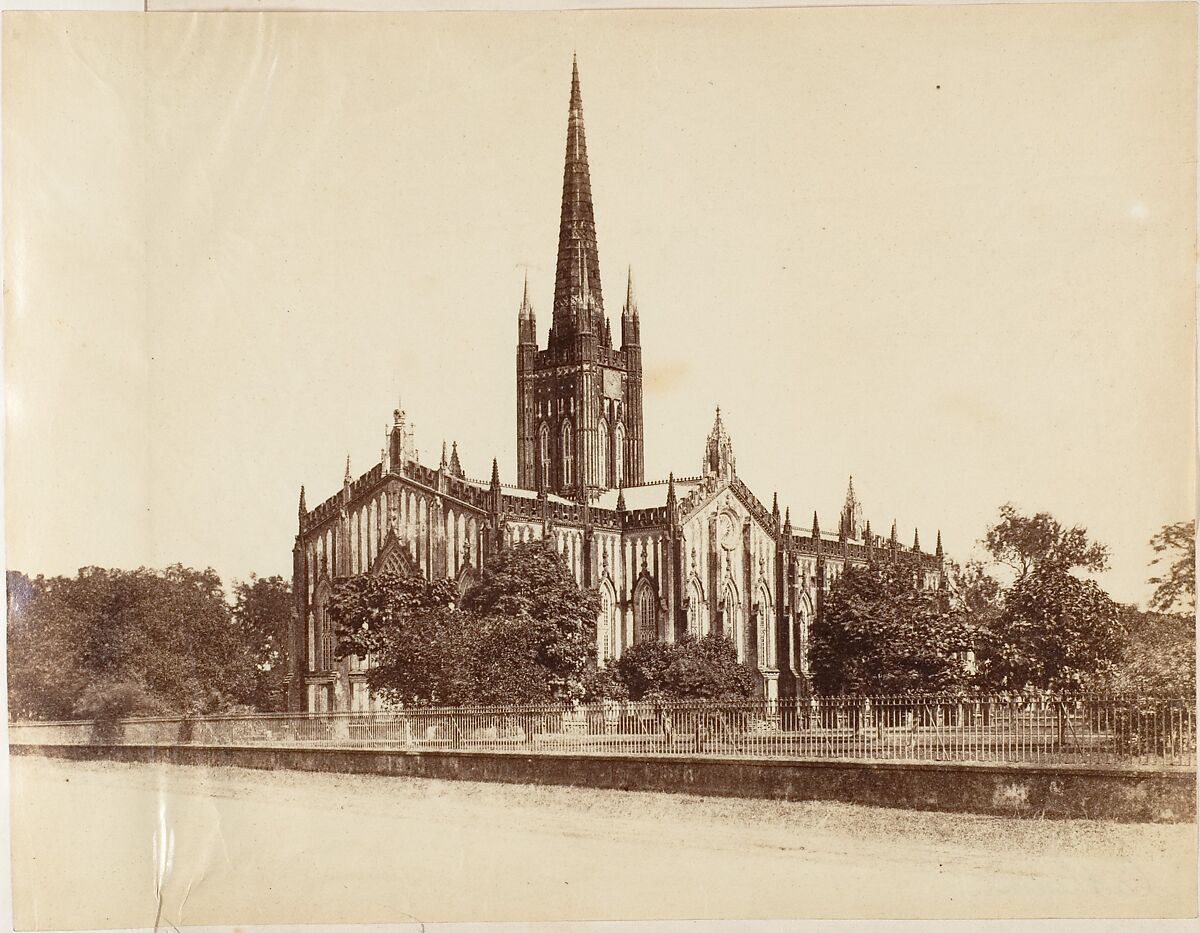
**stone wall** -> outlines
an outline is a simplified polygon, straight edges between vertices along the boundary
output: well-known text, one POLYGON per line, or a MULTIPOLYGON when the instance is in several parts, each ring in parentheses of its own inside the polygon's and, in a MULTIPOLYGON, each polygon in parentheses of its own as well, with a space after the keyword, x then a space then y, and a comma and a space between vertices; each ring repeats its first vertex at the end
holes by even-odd
POLYGON ((889 807, 1045 818, 1086 818, 1141 822, 1188 822, 1196 820, 1196 776, 1194 771, 1063 766, 759 760, 694 757, 546 754, 310 748, 295 747, 11 745, 12 754, 40 754, 64 758, 374 774, 440 779, 577 786, 614 789, 794 800, 826 800, 889 807))

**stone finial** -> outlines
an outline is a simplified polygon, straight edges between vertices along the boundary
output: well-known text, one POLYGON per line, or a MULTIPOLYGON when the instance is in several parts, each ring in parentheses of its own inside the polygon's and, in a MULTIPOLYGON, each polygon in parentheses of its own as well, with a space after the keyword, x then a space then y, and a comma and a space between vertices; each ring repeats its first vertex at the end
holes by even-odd
POLYGON ((920 552, 919 530, 914 528, 913 552, 920 552))
POLYGON ((345 485, 350 484, 352 480, 350 455, 347 454, 345 463, 344 482, 345 485))
POLYGON ((301 522, 307 516, 307 512, 305 492, 305 487, 301 484, 299 496, 298 513, 301 522))
POLYGON ((941 533, 939 528, 937 534, 935 550, 935 556, 939 559, 943 558, 944 554, 941 533))

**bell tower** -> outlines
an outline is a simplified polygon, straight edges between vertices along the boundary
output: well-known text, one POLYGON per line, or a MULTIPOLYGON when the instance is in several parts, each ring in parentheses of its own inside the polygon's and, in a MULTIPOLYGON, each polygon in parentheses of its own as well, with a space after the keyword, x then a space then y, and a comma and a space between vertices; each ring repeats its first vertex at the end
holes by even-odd
POLYGON ((635 486, 644 482, 640 322, 630 274, 621 321, 621 347, 614 349, 611 322, 604 309, 578 69, 573 59, 554 296, 547 348, 538 347, 535 318, 526 287, 518 314, 517 377, 517 473, 519 486, 579 500, 617 486, 635 486))

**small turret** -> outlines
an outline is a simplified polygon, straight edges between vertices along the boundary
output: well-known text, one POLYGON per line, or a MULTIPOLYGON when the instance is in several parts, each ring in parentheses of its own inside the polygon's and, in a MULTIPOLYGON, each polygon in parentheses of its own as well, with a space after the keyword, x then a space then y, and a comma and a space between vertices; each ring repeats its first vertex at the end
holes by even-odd
POLYGON ((863 524, 863 512, 861 504, 857 498, 853 483, 853 477, 850 476, 845 500, 839 522, 839 535, 843 540, 848 538, 857 539, 860 535, 863 524))
POLYGON ((783 530, 784 535, 790 539, 792 532, 792 527, 790 517, 790 506, 785 511, 785 516, 783 530))
POLYGON ((640 320, 633 288, 632 275, 632 270, 630 265, 628 272, 626 300, 622 312, 622 348, 629 346, 640 346, 640 320))
POLYGON ((623 485, 618 486, 618 494, 616 504, 616 508, 618 512, 626 512, 626 504, 623 492, 623 485))
POLYGON ((816 511, 814 510, 812 522, 812 532, 813 538, 819 541, 820 539, 820 529, 818 516, 816 511))
POLYGON ((535 349, 537 344, 536 329, 536 318, 528 294, 528 273, 526 270, 523 295, 518 314, 518 345, 527 346, 532 345, 535 349))
POLYGON ((447 446, 444 439, 442 443, 440 462, 439 463, 439 470, 442 472, 446 472, 449 464, 447 453, 447 446))
POLYGON ((913 551, 919 553, 921 549, 920 547, 919 534, 919 529, 914 529, 913 551))
POLYGON ((895 518, 892 524, 890 538, 890 545, 894 548, 898 546, 897 524, 895 518))
POLYGON ((492 473, 491 471, 490 489, 494 492, 500 492, 500 481, 498 469, 498 462, 496 458, 493 458, 492 473))
POLYGON ((935 550, 935 555, 939 561, 943 559, 944 554, 940 529, 938 529, 937 534, 935 550))
POLYGON ((731 440, 722 422, 720 407, 717 405, 713 426, 706 442, 703 470, 703 475, 714 475, 723 479, 730 479, 736 472, 731 440))
POLYGON ((676 505, 676 495, 673 475, 673 471, 669 473, 667 497, 666 506, 667 504, 668 509, 673 509, 676 505))
POLYGON ((779 523, 780 515, 777 492, 773 492, 772 509, 772 518, 775 526, 778 527, 779 523))
POLYGON ((347 454, 345 463, 344 484, 346 486, 350 485, 352 480, 350 454, 347 454))

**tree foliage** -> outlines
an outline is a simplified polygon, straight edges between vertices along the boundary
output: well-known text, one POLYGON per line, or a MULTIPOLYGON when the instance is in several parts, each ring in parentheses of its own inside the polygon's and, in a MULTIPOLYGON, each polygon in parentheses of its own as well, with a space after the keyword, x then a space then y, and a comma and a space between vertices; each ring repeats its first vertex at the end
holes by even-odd
POLYGON ((537 663, 551 673, 554 691, 559 695, 580 682, 590 657, 595 657, 596 622, 600 607, 599 595, 584 590, 579 586, 562 556, 543 542, 529 542, 504 548, 484 567, 481 581, 464 595, 463 608, 483 618, 519 619, 527 635, 526 643, 534 652, 537 663))
POLYGON ((1145 612, 1130 606, 1124 606, 1119 609, 1124 635, 1121 654, 1113 670, 1096 679, 1094 686, 1122 693, 1148 695, 1194 696, 1196 686, 1196 627, 1194 614, 1145 612))
POLYGON ((689 635, 674 643, 654 641, 635 644, 625 651, 615 665, 616 677, 630 699, 693 699, 734 700, 752 696, 756 677, 749 667, 739 662, 734 644, 727 638, 711 634, 700 638, 689 635))
POLYGON ((119 706, 140 694, 140 708, 177 713, 206 713, 246 707, 255 697, 255 669, 238 627, 234 626, 219 576, 211 569, 200 571, 174 564, 162 571, 143 568, 131 571, 85 567, 74 577, 31 578, 10 574, 9 621, 7 633, 10 711, 16 717, 48 719, 69 718, 104 703, 119 706))
POLYGON ((286 657, 289 630, 295 613, 290 583, 280 576, 258 577, 252 574, 248 580, 235 582, 232 591, 233 599, 232 620, 252 671, 252 685, 248 702, 259 710, 283 710, 286 705, 285 691, 286 657))
POLYGON ((915 690, 939 691, 965 687, 969 677, 964 655, 972 646, 972 633, 964 614, 942 593, 918 588, 914 583, 915 570, 906 561, 847 568, 834 584, 824 601, 812 628, 809 647, 809 664, 815 690, 824 694, 894 693, 915 690))
POLYGON ((980 633, 976 646, 980 682, 992 689, 1017 690, 1027 687, 1058 691, 1076 689, 1111 672, 1123 648, 1123 630, 1117 606, 1094 581, 1079 579, 1058 563, 1046 563, 1019 577, 1005 595, 1003 611, 980 633))
POLYGON ((1000 520, 988 529, 983 540, 984 545, 996 561, 1011 568, 1019 579, 1034 570, 1044 567, 1055 567, 1064 571, 1076 568, 1094 571, 1104 571, 1108 565, 1108 550, 1106 546, 1089 541, 1086 529, 1081 526, 1066 527, 1046 511, 1024 517, 1011 503, 1000 507, 1000 520))
POLYGON ((1162 612, 1181 611, 1194 614, 1196 607, 1195 567, 1196 563, 1196 529, 1194 520, 1165 525, 1150 541, 1157 555, 1150 566, 1167 563, 1166 571, 1149 579, 1156 587, 1150 601, 1150 608, 1162 612))
POLYGON ((388 701, 409 705, 449 705, 534 703, 582 696, 589 661, 594 664, 597 597, 580 589, 562 557, 538 541, 506 548, 484 569, 482 580, 458 601, 454 583, 392 574, 353 577, 336 584, 327 611, 340 632, 339 656, 354 654, 372 659, 367 683, 388 701))

